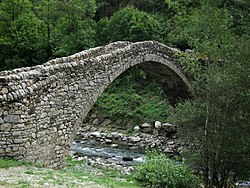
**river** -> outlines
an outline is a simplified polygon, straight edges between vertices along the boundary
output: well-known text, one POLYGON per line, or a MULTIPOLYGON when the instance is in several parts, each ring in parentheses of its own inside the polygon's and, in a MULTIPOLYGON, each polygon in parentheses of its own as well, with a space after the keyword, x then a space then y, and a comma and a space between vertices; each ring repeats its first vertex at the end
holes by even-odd
POLYGON ((100 144, 100 142, 97 142, 93 140, 82 140, 84 141, 77 142, 73 142, 72 146, 70 150, 76 152, 79 156, 98 157, 104 159, 108 162, 114 162, 117 164, 126 166, 130 166, 135 164, 136 163, 141 163, 145 160, 144 151, 140 150, 132 150, 125 146, 118 145, 120 146, 114 145, 100 144))

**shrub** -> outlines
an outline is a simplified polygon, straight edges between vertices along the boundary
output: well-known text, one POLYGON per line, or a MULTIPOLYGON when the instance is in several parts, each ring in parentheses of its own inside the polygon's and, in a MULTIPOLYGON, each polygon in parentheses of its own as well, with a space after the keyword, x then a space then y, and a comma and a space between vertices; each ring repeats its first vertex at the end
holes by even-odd
POLYGON ((194 188, 199 187, 199 181, 197 177, 193 174, 191 169, 187 166, 182 163, 170 160, 163 154, 156 153, 154 152, 149 152, 151 153, 147 153, 146 162, 138 166, 137 167, 134 172, 133 171, 132 177, 135 181, 141 185, 148 187, 157 188, 194 188))

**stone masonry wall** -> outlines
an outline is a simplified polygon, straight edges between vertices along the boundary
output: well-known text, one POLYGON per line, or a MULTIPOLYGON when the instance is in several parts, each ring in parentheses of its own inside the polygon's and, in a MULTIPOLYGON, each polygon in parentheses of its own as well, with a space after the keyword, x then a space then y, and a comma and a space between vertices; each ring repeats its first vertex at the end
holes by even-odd
MULTIPOLYGON (((68 57, 58 58, 37 66, 23 68, 0 72, 0 156, 14 157, 22 160, 41 163, 47 166, 56 168, 62 165, 74 138, 77 130, 87 114, 97 99, 105 89, 116 77, 129 68, 138 64, 149 63, 153 66, 145 66, 146 69, 152 72, 162 71, 162 64, 166 68, 165 74, 158 74, 155 78, 161 80, 164 86, 171 89, 183 87, 181 91, 186 93, 186 95, 193 95, 192 87, 187 79, 181 72, 181 64, 176 60, 175 54, 180 52, 157 42, 149 41, 135 43, 125 42, 117 42, 101 47, 95 48, 78 53, 68 57)), ((178 92, 174 95, 178 96, 178 92)))

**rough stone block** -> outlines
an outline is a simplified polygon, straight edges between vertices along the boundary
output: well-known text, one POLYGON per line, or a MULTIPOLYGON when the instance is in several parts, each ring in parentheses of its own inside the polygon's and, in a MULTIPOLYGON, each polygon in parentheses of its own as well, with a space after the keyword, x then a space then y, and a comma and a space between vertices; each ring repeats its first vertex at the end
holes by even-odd
POLYGON ((6 132, 10 131, 11 127, 11 124, 7 123, 4 123, 0 125, 0 131, 2 132, 6 132))
POLYGON ((11 150, 10 148, 6 148, 5 150, 8 154, 9 152, 10 154, 11 150))
POLYGON ((4 121, 8 123, 16 123, 20 122, 20 116, 18 115, 8 115, 4 116, 4 121))
POLYGON ((32 133, 32 138, 36 138, 36 134, 34 133, 32 133))
POLYGON ((4 123, 4 121, 0 116, 0 124, 4 123))
POLYGON ((13 132, 12 135, 14 136, 18 136, 22 134, 22 132, 18 131, 17 132, 13 132))
POLYGON ((8 88, 3 87, 0 91, 0 94, 7 94, 8 92, 8 88))
POLYGON ((14 143, 17 144, 23 143, 24 140, 22 139, 14 139, 14 143))

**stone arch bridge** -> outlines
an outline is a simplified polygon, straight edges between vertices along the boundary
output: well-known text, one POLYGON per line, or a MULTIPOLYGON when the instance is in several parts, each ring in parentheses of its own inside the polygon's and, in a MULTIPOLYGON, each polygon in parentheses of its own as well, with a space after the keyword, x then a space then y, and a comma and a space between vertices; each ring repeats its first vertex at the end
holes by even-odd
POLYGON ((109 84, 118 76, 126 70, 133 66, 137 65, 142 68, 157 81, 161 84, 172 102, 179 98, 186 98, 193 95, 192 88, 187 78, 182 72, 182 67, 175 56, 179 51, 154 41, 136 42, 115 42, 108 45, 91 49, 66 57, 59 58, 51 60, 41 65, 0 72, 0 156, 13 157, 22 160, 41 163, 50 167, 59 167, 62 165, 78 129, 87 114, 97 99, 109 84))

